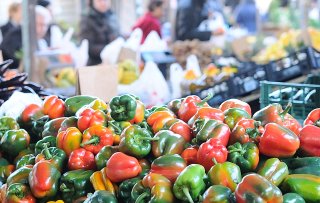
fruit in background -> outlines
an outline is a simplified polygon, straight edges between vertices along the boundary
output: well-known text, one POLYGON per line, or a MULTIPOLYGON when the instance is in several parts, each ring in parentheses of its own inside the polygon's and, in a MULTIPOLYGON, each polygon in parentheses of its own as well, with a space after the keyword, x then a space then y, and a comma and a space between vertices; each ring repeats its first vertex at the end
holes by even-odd
POLYGON ((226 66, 222 68, 222 72, 230 76, 230 75, 234 75, 233 74, 238 72, 238 69, 234 67, 230 66, 226 66))
POLYGON ((76 73, 74 68, 68 67, 70 68, 65 68, 59 71, 57 77, 56 75, 55 85, 58 87, 67 87, 74 86, 76 83, 76 73))
POLYGON ((213 77, 219 74, 220 73, 220 69, 219 68, 218 69, 216 65, 211 63, 211 64, 208 65, 203 71, 203 72, 206 76, 213 77))
POLYGON ((194 70, 190 69, 192 70, 187 70, 184 75, 184 79, 189 80, 193 80, 198 78, 194 70))
POLYGON ((118 68, 119 72, 118 71, 119 76, 118 76, 120 85, 121 84, 130 84, 135 81, 139 78, 139 68, 137 64, 132 60, 128 59, 126 59, 118 64, 118 68))

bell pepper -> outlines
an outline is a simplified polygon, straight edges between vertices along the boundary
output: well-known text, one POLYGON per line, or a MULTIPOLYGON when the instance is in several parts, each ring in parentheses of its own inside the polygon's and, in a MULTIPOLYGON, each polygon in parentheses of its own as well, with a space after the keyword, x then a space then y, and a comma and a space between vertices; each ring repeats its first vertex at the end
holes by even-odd
POLYGON ((136 102, 137 104, 134 118, 129 122, 137 124, 143 121, 145 117, 145 107, 143 103, 139 100, 136 100, 136 102))
POLYGON ((197 113, 191 118, 189 119, 188 123, 191 127, 192 126, 194 122, 198 119, 209 119, 216 120, 220 122, 223 122, 224 120, 224 114, 220 109, 209 107, 203 107, 199 109, 198 109, 197 113))
POLYGON ((65 117, 59 117, 61 118, 56 118, 47 122, 44 126, 43 132, 42 133, 42 137, 53 136, 55 136, 56 137, 63 121, 67 118, 65 117))
POLYGON ((83 203, 100 203, 104 202, 109 203, 118 203, 118 202, 115 196, 111 193, 107 191, 99 190, 101 191, 96 191, 86 199, 83 203))
POLYGON ((3 134, 9 130, 17 130, 19 129, 19 125, 14 118, 6 116, 4 116, 0 118, 0 139, 3 135, 3 134))
POLYGON ((0 186, 0 202, 5 202, 6 200, 7 186, 7 184, 4 184, 0 186))
POLYGON ((170 180, 173 183, 186 166, 187 166, 184 160, 180 155, 176 154, 172 155, 173 154, 167 154, 169 155, 164 155, 157 158, 152 162, 150 172, 160 174, 164 176, 170 180))
POLYGON ((259 145, 259 149, 261 153, 261 154, 272 157, 290 157, 294 155, 298 149, 300 144, 300 142, 298 136, 288 129, 278 124, 274 123, 269 123, 265 126, 265 130, 260 139, 259 145))
POLYGON ((300 140, 300 149, 299 149, 304 156, 314 156, 319 157, 320 155, 320 128, 316 126, 307 124, 309 125, 304 126, 300 132, 299 138, 300 140))
POLYGON ((232 132, 228 144, 231 145, 237 142, 241 143, 242 144, 249 142, 258 143, 260 138, 260 137, 264 131, 264 129, 262 125, 261 127, 261 122, 253 120, 254 119, 243 119, 237 123, 232 132))
POLYGON ((59 118, 59 117, 63 117, 66 109, 64 101, 58 98, 59 97, 55 95, 51 95, 51 96, 46 97, 43 104, 43 108, 42 110, 44 114, 49 116, 51 120, 52 119, 59 118))
POLYGON ((259 161, 259 150, 257 146, 253 143, 246 143, 242 145, 239 143, 235 143, 234 145, 230 145, 228 148, 229 153, 228 160, 238 165, 240 168, 242 172, 249 172, 255 170, 258 165, 259 161))
POLYGON ((118 152, 118 148, 113 146, 104 146, 95 157, 95 162, 98 170, 100 170, 105 167, 108 160, 111 156, 113 154, 116 152, 118 152))
POLYGON ((136 125, 133 125, 128 127, 122 132, 120 141, 119 146, 119 151, 138 158, 141 158, 147 155, 148 155, 151 150, 151 141, 155 139, 153 138, 152 137, 152 133, 148 131, 148 130, 136 125))
POLYGON ((48 115, 46 115, 36 120, 32 121, 32 125, 31 130, 33 136, 31 137, 31 141, 32 143, 36 142, 44 137, 42 137, 42 133, 44 130, 44 125, 48 122, 49 122, 50 119, 48 115))
POLYGON ((119 190, 118 197, 121 202, 128 203, 134 202, 133 201, 133 199, 131 197, 131 192, 135 184, 139 182, 142 179, 138 177, 137 177, 135 178, 128 179, 122 182, 119 186, 119 190))
POLYGON ((239 166, 231 162, 217 163, 215 159, 214 158, 215 165, 209 170, 208 175, 209 180, 212 185, 221 185, 227 187, 233 192, 234 192, 238 184, 240 183, 242 178, 240 168, 239 166))
POLYGON ((106 125, 106 115, 100 110, 95 110, 88 108, 84 110, 79 114, 78 122, 77 122, 79 130, 82 132, 90 127, 97 125, 107 126, 106 125))
POLYGON ((78 95, 76 96, 70 97, 65 100, 66 112, 66 116, 74 116, 78 110, 84 106, 89 104, 95 100, 96 99, 98 98, 90 96, 82 95, 78 95))
POLYGON ((153 137, 154 141, 152 143, 152 151, 154 156, 157 157, 168 154, 181 154, 184 149, 184 145, 186 144, 185 140, 181 135, 173 133, 172 131, 165 130, 161 130, 153 137))
POLYGON ((116 121, 128 121, 133 120, 136 114, 136 110, 138 105, 137 103, 137 100, 133 97, 131 95, 125 94, 126 95, 117 96, 112 98, 109 104, 111 111, 111 117, 116 121))
POLYGON ((276 158, 271 158, 267 160, 262 167, 262 168, 259 169, 258 174, 264 177, 272 183, 277 186, 279 186, 289 173, 287 165, 283 162, 276 158))
POLYGON ((35 159, 35 163, 37 163, 43 161, 47 161, 52 164, 61 172, 63 169, 66 159, 66 153, 62 150, 56 147, 49 147, 49 148, 45 145, 43 150, 42 150, 40 154, 37 155, 35 159))
POLYGON ((168 111, 157 111, 155 112, 154 112, 148 117, 147 122, 152 129, 154 133, 156 133, 164 128, 165 124, 170 120, 174 119, 175 117, 175 116, 172 112, 168 111))
POLYGON ((201 107, 208 107, 207 101, 209 101, 212 97, 213 96, 212 94, 208 94, 208 96, 202 100, 197 96, 193 95, 187 96, 182 102, 180 107, 178 111, 178 117, 185 122, 187 122, 188 124, 189 119, 194 116, 201 107))
POLYGON ((105 171, 108 178, 113 182, 121 182, 124 180, 135 177, 140 173, 142 169, 138 161, 135 157, 129 156, 121 152, 116 152, 111 156, 107 162, 106 169, 105 171))
POLYGON ((0 142, 0 146, 1 146, 3 152, 7 153, 8 156, 13 157, 17 156, 19 153, 21 151, 25 149, 29 146, 30 142, 30 137, 28 133, 28 132, 23 129, 18 129, 20 130, 12 130, 6 131, 6 132, 2 137, 0 142))
POLYGON ((318 176, 307 174, 295 174, 291 175, 288 175, 283 182, 281 186, 281 189, 285 192, 293 192, 298 194, 307 202, 313 203, 320 202, 320 177, 318 176))
POLYGON ((292 174, 310 174, 320 176, 320 157, 303 157, 301 158, 291 158, 282 160, 287 164, 287 165, 289 169, 289 173, 292 174))
POLYGON ((186 142, 190 142, 191 140, 192 134, 191 129, 188 124, 183 121, 179 119, 171 119, 166 122, 163 128, 163 130, 169 130, 173 132, 182 136, 186 141, 186 142))
POLYGON ((205 175, 205 170, 203 166, 196 164, 192 164, 188 166, 180 173, 180 174, 175 182, 173 186, 173 191, 176 198, 183 201, 187 201, 191 203, 198 200, 200 195, 204 192, 205 188, 205 183, 203 179, 205 175))
POLYGON ((18 169, 24 166, 29 165, 34 165, 35 163, 35 155, 33 154, 29 154, 25 155, 18 160, 16 164, 16 169, 18 169))
POLYGON ((159 174, 153 173, 149 173, 151 174, 146 175, 143 179, 136 183, 132 189, 131 196, 131 198, 137 202, 154 202, 173 203, 174 201, 174 195, 173 195, 171 187, 172 187, 171 182, 165 177, 159 174))
POLYGON ((20 183, 16 183, 9 186, 8 186, 5 203, 36 203, 36 199, 35 198, 32 194, 29 187, 25 184, 20 183))
POLYGON ((113 136, 112 131, 107 128, 103 126, 95 125, 97 126, 94 126, 90 127, 83 132, 83 137, 82 142, 80 145, 80 146, 96 155, 104 146, 109 146, 113 145, 113 136))
POLYGON ((220 185, 213 185, 208 188, 203 195, 203 198, 202 203, 232 203, 232 191, 227 187, 220 185))
POLYGON ((28 180, 32 193, 36 198, 53 197, 57 194, 58 189, 58 185, 59 179, 61 175, 57 168, 54 165, 47 161, 43 161, 35 164, 31 171, 29 175, 28 180))
POLYGON ((189 147, 184 150, 181 155, 181 156, 185 161, 187 165, 193 164, 197 164, 198 163, 197 158, 198 147, 192 146, 194 147, 189 147))
POLYGON ((31 171, 33 166, 31 165, 26 165, 16 170, 12 173, 11 173, 7 179, 7 186, 9 186, 15 183, 28 184, 28 177, 31 171))
POLYGON ((146 159, 139 159, 138 161, 142 169, 143 170, 139 173, 139 177, 143 178, 146 174, 148 174, 151 168, 151 166, 150 162, 146 159))
POLYGON ((69 156, 73 150, 81 148, 80 147, 80 146, 82 139, 82 134, 78 129, 74 127, 71 127, 64 131, 61 132, 57 135, 56 142, 57 147, 61 149, 69 156))
POLYGON ((114 132, 115 134, 120 135, 124 129, 130 126, 131 124, 131 123, 127 121, 123 121, 119 122, 112 120, 113 121, 108 121, 107 126, 108 124, 108 128, 114 132))
POLYGON ((77 127, 77 124, 78 118, 74 116, 70 116, 72 117, 67 117, 63 120, 59 129, 58 132, 59 133, 63 131, 65 131, 70 127, 77 127))
POLYGON ((90 177, 93 173, 94 172, 90 170, 86 170, 78 169, 80 170, 69 171, 65 173, 61 176, 59 189, 62 195, 62 199, 67 203, 70 203, 80 197, 84 196, 88 193, 93 191, 92 185, 91 185, 90 181, 90 177))
POLYGON ((316 125, 314 126, 320 127, 320 108, 315 108, 317 109, 312 110, 308 115, 306 119, 305 119, 303 124, 305 125, 303 126, 308 125, 316 125))
POLYGON ((305 203, 305 201, 299 194, 295 193, 288 193, 284 195, 283 198, 283 203, 305 203))
POLYGON ((180 99, 175 99, 170 101, 167 105, 167 108, 172 111, 175 115, 178 115, 179 108, 181 107, 182 101, 185 99, 181 98, 182 99, 178 98, 180 99))
POLYGON ((114 194, 116 193, 115 188, 113 184, 110 180, 106 175, 104 170, 106 169, 104 167, 102 170, 94 172, 90 177, 90 181, 95 191, 100 190, 106 190, 114 194))
POLYGON ((215 163, 211 160, 214 158, 218 163, 222 163, 226 161, 227 159, 228 153, 227 148, 223 145, 221 143, 218 139, 212 138, 206 142, 200 145, 199 149, 197 153, 197 159, 198 163, 204 166, 205 170, 207 171, 211 170, 210 169, 214 164, 215 163))
POLYGON ((227 146, 231 132, 229 127, 227 125, 216 120, 208 119, 199 119, 195 121, 193 126, 192 127, 193 133, 196 137, 196 143, 200 145, 201 144, 209 139, 214 138, 220 140, 221 143, 225 146, 227 146))
POLYGON ((37 155, 46 147, 44 146, 51 147, 56 147, 56 137, 52 136, 49 136, 45 137, 38 141, 35 146, 35 155, 37 155))
POLYGON ((231 108, 224 111, 225 118, 224 121, 225 125, 226 123, 230 128, 232 131, 233 129, 238 122, 244 119, 250 119, 251 117, 249 113, 242 109, 236 108, 231 108))
POLYGON ((14 164, 18 164, 16 163, 24 156, 30 154, 34 154, 34 150, 32 149, 31 150, 31 146, 33 148, 33 145, 29 145, 29 147, 19 152, 19 154, 15 157, 14 162, 14 164))
POLYGON ((264 126, 269 123, 276 123, 280 125, 289 129, 297 135, 299 135, 299 131, 301 130, 301 126, 298 121, 291 116, 288 112, 290 111, 292 105, 290 102, 285 109, 286 110, 283 110, 280 104, 276 104, 271 104, 265 107, 254 114, 253 117, 254 120, 261 121, 263 126, 264 126))
MULTIPOLYGON (((62 200, 59 200, 55 201, 49 201, 46 203, 64 203, 64 201, 62 200)), ((76 203, 81 203, 79 202, 73 202, 76 203)), ((83 201, 80 202, 83 203, 84 199, 83 201)), ((86 197, 85 198, 86 200, 86 197)))
POLYGON ((219 106, 219 109, 223 112, 227 110, 228 109, 233 108, 237 108, 245 110, 250 116, 252 115, 251 110, 251 108, 249 104, 240 100, 236 99, 229 99, 225 101, 219 106))
POLYGON ((5 166, 9 165, 8 159, 7 161, 5 158, 1 157, 0 160, 0 166, 5 166))
POLYGON ((1 181, 6 182, 7 178, 14 172, 15 168, 15 166, 10 164, 11 165, 0 166, 0 183, 1 181))
POLYGON ((35 104, 31 104, 27 106, 26 106, 22 112, 21 113, 18 119, 19 123, 21 123, 25 128, 29 123, 30 125, 31 121, 36 120, 43 116, 42 109, 39 105, 35 104))
POLYGON ((258 202, 282 203, 283 199, 282 193, 281 193, 280 189, 263 177, 257 174, 248 174, 250 175, 246 175, 238 185, 235 192, 237 203, 258 202))
POLYGON ((75 170, 79 169, 90 170, 94 170, 96 167, 94 154, 93 153, 82 148, 78 149, 77 149, 71 152, 70 157, 69 155, 68 166, 69 170, 75 170))
POLYGON ((101 99, 98 98, 96 99, 89 104, 88 105, 89 107, 95 110, 98 110, 107 111, 108 107, 108 105, 101 99))

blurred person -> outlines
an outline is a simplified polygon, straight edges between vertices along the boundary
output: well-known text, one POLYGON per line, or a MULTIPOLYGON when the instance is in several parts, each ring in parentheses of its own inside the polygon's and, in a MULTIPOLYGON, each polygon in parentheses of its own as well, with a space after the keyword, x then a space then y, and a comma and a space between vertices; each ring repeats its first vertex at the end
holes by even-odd
POLYGON ((187 40, 198 39, 202 41, 206 41, 210 40, 211 36, 218 35, 222 34, 220 30, 208 31, 199 30, 199 26, 204 20, 208 19, 209 15, 207 11, 206 6, 207 0, 178 0, 178 6, 176 18, 176 23, 175 27, 176 37, 177 40, 187 40))
MULTIPOLYGON (((4 60, 11 59, 13 59, 13 64, 11 64, 10 68, 18 68, 20 60, 21 59, 17 56, 22 54, 22 33, 21 26, 16 27, 18 28, 13 29, 4 37, 2 42, 0 45, 0 50, 2 50, 2 52, 4 60)), ((35 9, 35 17, 36 17, 35 21, 36 25, 37 47, 38 50, 43 50, 47 48, 48 47, 46 41, 43 39, 47 31, 48 27, 51 22, 51 16, 48 10, 45 8, 41 6, 36 6, 35 9)))
MULTIPOLYGON (((22 9, 21 2, 13 2, 9 7, 9 12, 8 10, 9 15, 9 19, 7 23, 4 25, 0 27, 0 35, 1 35, 3 39, 7 33, 12 29, 16 28, 21 24, 22 14, 22 9)), ((1 44, 1 40, 0 42, 1 44)))
POLYGON ((141 44, 143 44, 146 38, 151 31, 156 31, 160 37, 161 39, 161 24, 160 20, 163 15, 163 1, 161 0, 151 0, 148 5, 148 12, 143 15, 136 23, 133 27, 133 30, 137 28, 139 28, 142 30, 143 34, 141 44))
POLYGON ((255 0, 242 0, 240 4, 236 7, 235 12, 234 10, 235 20, 236 24, 243 28, 244 28, 250 33, 255 33, 257 30, 257 9, 256 5, 255 0))
POLYGON ((84 16, 81 21, 80 26, 80 36, 81 40, 86 39, 89 41, 89 56, 88 65, 96 65, 101 63, 102 61, 100 57, 100 54, 103 48, 108 44, 119 36, 119 27, 117 19, 115 15, 111 9, 111 4, 110 0, 90 0, 89 5, 90 9, 88 15, 84 16))

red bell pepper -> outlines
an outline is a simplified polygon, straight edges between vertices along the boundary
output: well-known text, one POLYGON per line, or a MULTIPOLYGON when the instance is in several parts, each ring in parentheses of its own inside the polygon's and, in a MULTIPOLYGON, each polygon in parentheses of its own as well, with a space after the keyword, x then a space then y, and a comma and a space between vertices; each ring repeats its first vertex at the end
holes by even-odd
POLYGON ((129 156, 121 152, 116 152, 111 156, 107 162, 107 164, 105 170, 107 177, 113 182, 121 182, 124 180, 138 176, 142 169, 138 161, 135 157, 129 156))
POLYGON ((202 165, 207 170, 205 171, 209 171, 212 166, 214 165, 213 158, 215 158, 218 163, 222 163, 226 161, 227 159, 228 153, 227 148, 223 145, 221 144, 220 140, 212 138, 206 142, 200 145, 199 149, 197 153, 197 157, 198 163, 202 165))
POLYGON ((308 114, 308 115, 304 122, 304 125, 314 125, 318 127, 320 127, 320 108, 318 108, 313 110, 308 114))
POLYGON ((148 117, 147 122, 152 129, 154 133, 156 133, 161 130, 165 126, 166 122, 175 118, 175 116, 172 112, 168 111, 158 111, 154 112, 148 117))
POLYGON ((220 109, 209 107, 201 107, 203 108, 199 108, 197 112, 188 122, 188 123, 191 127, 195 121, 200 118, 205 119, 211 119, 223 122, 224 120, 224 114, 220 109))
POLYGON ((181 155, 182 158, 186 161, 187 165, 194 164, 198 164, 197 157, 198 147, 194 146, 195 147, 189 147, 184 150, 181 155))
POLYGON ((44 114, 49 116, 50 119, 59 118, 59 117, 63 117, 66 109, 64 101, 60 99, 55 95, 53 95, 46 97, 43 104, 43 108, 42 110, 44 114))
POLYGON ((98 126, 93 126, 84 131, 83 136, 82 142, 80 145, 80 146, 96 155, 97 154, 98 154, 101 149, 105 146, 112 146, 113 144, 113 134, 111 130, 103 126, 100 126, 96 125, 98 126))
POLYGON ((308 156, 313 156, 320 157, 320 128, 316 126, 312 125, 305 125, 300 132, 300 137, 299 135, 300 141, 300 150, 303 155, 308 156))
POLYGON ((19 119, 24 123, 26 123, 30 122, 35 119, 39 118, 43 116, 42 109, 39 105, 35 104, 31 104, 27 106, 26 106, 24 110, 22 112, 19 119))
POLYGON ((237 123, 232 132, 229 141, 229 145, 231 145, 237 142, 239 142, 242 144, 249 142, 251 142, 258 143, 260 138, 260 137, 264 131, 264 129, 262 125, 261 127, 261 122, 253 120, 254 119, 243 119, 237 123))
POLYGON ((65 131, 63 131, 58 134, 56 139, 57 147, 64 150, 66 152, 67 156, 69 156, 73 150, 80 148, 80 144, 82 140, 82 134, 78 129, 74 127, 70 127, 65 131))
POLYGON ((81 169, 88 170, 92 170, 96 168, 95 158, 93 153, 82 148, 72 151, 72 152, 70 155, 68 162, 68 166, 69 170, 76 170, 81 169))
POLYGON ((298 149, 300 144, 300 142, 298 136, 288 129, 278 124, 274 123, 269 123, 265 126, 265 130, 260 139, 259 145, 259 149, 261 153, 267 156, 278 158, 281 157, 290 157, 294 155, 298 149))
POLYGON ((236 99, 230 99, 225 101, 220 105, 219 109, 223 112, 230 108, 239 108, 245 110, 250 116, 252 115, 251 110, 251 108, 249 104, 240 100, 236 99))
POLYGON ((208 106, 207 101, 209 101, 212 97, 214 95, 210 94, 206 97, 206 98, 202 100, 197 96, 194 95, 188 96, 184 99, 178 111, 178 115, 180 119, 186 122, 188 122, 190 118, 194 116, 201 107, 205 107, 208 106))
POLYGON ((82 132, 91 126, 100 125, 106 126, 106 116, 104 112, 100 110, 94 110, 90 108, 87 108, 80 113, 79 118, 77 123, 78 125, 79 130, 82 132))
POLYGON ((173 132, 182 136, 186 141, 186 142, 190 142, 191 141, 192 133, 191 129, 189 125, 183 121, 179 119, 171 119, 166 122, 163 128, 163 130, 169 130, 173 132))

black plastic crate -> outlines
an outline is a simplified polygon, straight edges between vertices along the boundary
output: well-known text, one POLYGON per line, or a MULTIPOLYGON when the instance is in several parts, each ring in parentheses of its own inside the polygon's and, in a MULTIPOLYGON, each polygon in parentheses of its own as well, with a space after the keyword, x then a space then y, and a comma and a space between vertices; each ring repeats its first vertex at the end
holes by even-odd
POLYGON ((307 49, 309 64, 312 69, 319 69, 320 67, 320 52, 312 47, 308 47, 307 49))

